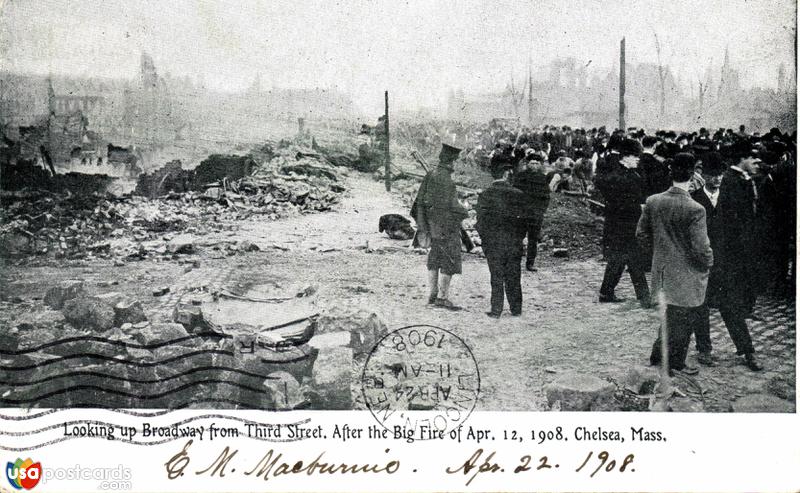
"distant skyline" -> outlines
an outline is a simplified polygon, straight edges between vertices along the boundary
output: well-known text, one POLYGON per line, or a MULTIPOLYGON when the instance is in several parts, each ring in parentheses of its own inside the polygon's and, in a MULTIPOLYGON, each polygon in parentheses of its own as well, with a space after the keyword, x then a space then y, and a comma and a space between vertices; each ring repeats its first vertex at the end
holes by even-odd
POLYGON ((779 64, 785 63, 788 75, 795 73, 796 3, 792 1, 715 0, 662 2, 590 0, 567 2, 556 0, 518 1, 355 1, 267 2, 119 0, 84 0, 77 2, 46 0, 0 0, 0 69, 29 73, 131 78, 137 74, 142 50, 152 55, 159 74, 203 80, 208 88, 225 91, 243 91, 260 74, 262 87, 328 87, 350 94, 362 111, 382 113, 384 88, 389 90, 394 104, 410 111, 419 106, 441 108, 451 88, 475 93, 502 89, 513 76, 520 86, 526 76, 529 56, 540 71, 555 57, 573 57, 602 76, 617 63, 619 39, 626 36, 628 63, 657 63, 654 32, 662 47, 662 60, 683 81, 701 79, 710 61, 719 69, 726 46, 744 87, 776 87, 779 64))

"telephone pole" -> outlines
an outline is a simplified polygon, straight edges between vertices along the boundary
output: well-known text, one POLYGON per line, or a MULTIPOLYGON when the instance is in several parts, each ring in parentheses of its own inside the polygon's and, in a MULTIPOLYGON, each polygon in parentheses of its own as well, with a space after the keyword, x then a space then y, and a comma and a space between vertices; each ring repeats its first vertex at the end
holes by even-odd
POLYGON ((619 88, 619 128, 624 131, 626 129, 625 120, 625 38, 623 37, 620 43, 620 65, 619 88))
POLYGON ((385 92, 385 116, 384 120, 385 134, 385 145, 384 150, 385 154, 384 159, 385 163, 384 167, 385 181, 385 187, 387 192, 391 190, 390 154, 389 147, 390 134, 389 131, 389 106, 388 89, 385 92))

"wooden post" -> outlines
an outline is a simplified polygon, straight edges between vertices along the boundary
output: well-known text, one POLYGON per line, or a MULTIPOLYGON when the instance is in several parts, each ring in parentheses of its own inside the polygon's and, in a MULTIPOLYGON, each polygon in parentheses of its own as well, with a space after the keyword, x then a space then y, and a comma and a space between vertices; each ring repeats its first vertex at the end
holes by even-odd
POLYGON ((625 47, 625 38, 623 37, 620 43, 620 70, 619 93, 619 128, 624 131, 626 129, 625 120, 625 47))
POLYGON ((388 89, 385 93, 385 113, 384 117, 385 137, 385 146, 384 150, 385 154, 385 163, 384 167, 385 181, 385 187, 387 192, 391 190, 390 156, 389 143, 390 139, 389 126, 389 108, 388 89))

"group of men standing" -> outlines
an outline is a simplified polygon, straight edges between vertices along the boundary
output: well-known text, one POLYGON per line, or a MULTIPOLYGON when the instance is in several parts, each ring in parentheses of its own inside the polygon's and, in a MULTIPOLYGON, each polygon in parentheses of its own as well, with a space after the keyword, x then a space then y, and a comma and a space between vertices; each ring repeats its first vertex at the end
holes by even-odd
MULTIPOLYGON (((699 364, 714 366, 710 336, 709 307, 718 308, 739 355, 744 356, 744 362, 753 372, 763 369, 755 354, 746 319, 752 315, 758 276, 756 229, 757 188, 754 181, 761 161, 747 141, 741 141, 726 149, 727 170, 719 153, 711 150, 697 157, 692 152, 680 152, 670 159, 648 163, 648 168, 640 167, 641 145, 636 139, 625 139, 618 147, 618 155, 597 180, 597 188, 606 200, 604 240, 604 252, 607 262, 599 298, 599 302, 619 302, 614 290, 627 266, 637 298, 644 309, 654 306, 645 274, 649 267, 654 290, 664 293, 670 369, 696 375, 698 369, 685 364, 691 336, 695 335, 699 364), (652 176, 670 176, 671 186, 648 192, 647 185, 652 176)), ((661 362, 660 334, 649 358, 653 365, 661 362)))
MULTIPOLYGON (((735 346, 749 369, 761 371, 745 320, 752 315, 757 284, 757 206, 759 191, 754 178, 768 169, 745 138, 722 149, 706 149, 701 153, 684 149, 666 159, 653 153, 659 138, 617 135, 597 162, 595 186, 605 200, 603 252, 607 262, 599 295, 600 303, 620 302, 614 291, 627 268, 639 303, 646 309, 657 305, 645 275, 649 270, 654 291, 663 293, 669 369, 695 375, 699 370, 685 364, 691 334, 695 334, 699 364, 714 366, 710 336, 709 308, 718 308, 735 346)), ((494 181, 478 196, 476 229, 480 235, 490 274, 491 294, 489 317, 500 318, 507 297, 512 316, 522 314, 521 265, 524 237, 528 237, 526 269, 535 270, 536 244, 551 194, 540 155, 534 152, 515 162, 498 161, 490 167, 494 181)), ((418 194, 413 215, 418 223, 420 244, 431 247, 427 262, 430 288, 428 303, 453 310, 460 309, 448 298, 451 275, 461 273, 460 223, 468 214, 459 202, 451 174, 460 149, 443 144, 438 167, 425 177, 418 194)), ((662 358, 660 334, 650 356, 651 364, 659 364, 662 358)))
MULTIPOLYGON (((538 240, 544 215, 549 203, 550 193, 540 157, 532 155, 516 163, 516 170, 511 162, 504 162, 492 167, 491 171, 494 181, 478 196, 476 228, 481 238, 482 246, 490 271, 491 298, 489 317, 500 318, 507 297, 512 316, 520 316, 522 311, 521 266, 524 238, 528 238, 526 269, 533 272, 538 240)), ((448 298, 451 275, 461 274, 461 248, 460 223, 468 215, 457 199, 456 188, 451 177, 454 161, 462 150, 443 143, 437 168, 426 175, 420 187, 412 213, 418 225, 418 244, 430 247, 427 263, 429 278, 429 304, 453 310, 461 309, 448 298)))

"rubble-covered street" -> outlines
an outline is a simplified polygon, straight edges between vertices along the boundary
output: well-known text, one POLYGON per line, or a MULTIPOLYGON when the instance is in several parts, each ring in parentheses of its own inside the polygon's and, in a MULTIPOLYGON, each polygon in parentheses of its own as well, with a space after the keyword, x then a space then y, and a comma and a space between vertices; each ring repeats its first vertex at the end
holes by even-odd
MULTIPOLYGON (((547 410, 567 407, 565 398, 552 403, 560 385, 588 375, 591 399, 580 405, 596 410, 647 410, 657 376, 655 368, 644 366, 658 326, 658 311, 640 309, 638 303, 599 304, 596 297, 604 266, 595 250, 599 228, 579 225, 576 239, 559 238, 554 223, 544 227, 545 238, 536 273, 523 273, 523 316, 488 320, 488 269, 479 249, 464 256, 464 274, 454 281, 453 299, 465 309, 455 312, 426 306, 425 257, 406 241, 391 240, 377 229, 381 214, 408 214, 407 200, 401 192, 389 194, 369 175, 336 167, 334 177, 268 174, 239 180, 216 192, 188 192, 161 199, 130 198, 114 201, 45 194, 25 196, 26 206, 4 206, 4 231, 26 230, 31 241, 18 243, 30 252, 3 260, 1 325, 8 328, 0 354, 4 392, 0 399, 5 406, 104 405, 115 407, 238 406, 276 408, 363 408, 359 377, 367 352, 386 331, 418 323, 449 329, 467 342, 480 368, 481 384, 478 410, 547 410), (573 254, 566 259, 552 256, 552 245, 565 245, 573 254), (88 353, 94 357, 71 360, 68 355, 88 353)), ((718 364, 694 377, 673 377, 680 394, 670 404, 675 411, 789 411, 794 409, 796 332, 793 301, 761 299, 750 327, 766 371, 754 374, 738 361, 718 313, 712 309, 712 338, 718 364)), ((594 218, 580 198, 556 196, 547 216, 594 218)), ((619 294, 635 300, 628 279, 622 280, 619 294)), ((690 362, 697 356, 692 345, 690 362)))

